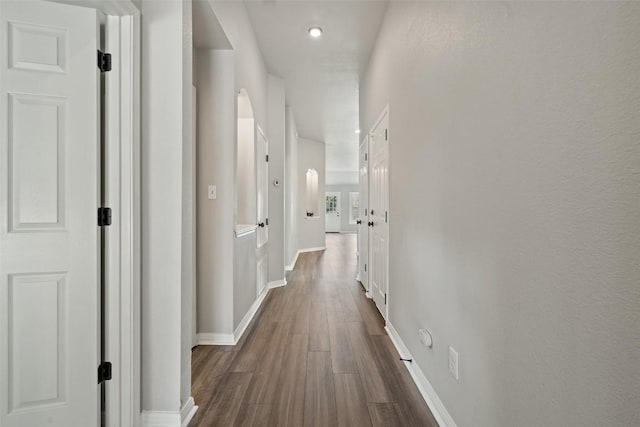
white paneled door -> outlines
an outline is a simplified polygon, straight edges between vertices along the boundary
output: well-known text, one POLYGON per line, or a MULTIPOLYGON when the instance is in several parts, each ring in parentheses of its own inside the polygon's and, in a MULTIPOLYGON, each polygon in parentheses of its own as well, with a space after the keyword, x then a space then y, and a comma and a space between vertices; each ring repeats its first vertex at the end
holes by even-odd
POLYGON ((360 282, 369 293, 368 270, 368 261, 369 232, 368 221, 368 201, 369 187, 368 164, 368 137, 365 137, 360 146, 359 174, 360 199, 358 225, 358 250, 359 274, 360 282))
POLYGON ((94 9, 40 1, 2 1, 0 7, 0 285, 0 424, 4 427, 57 426, 96 426, 99 422, 99 386, 97 380, 99 357, 99 240, 97 221, 99 185, 99 71, 97 67, 98 17, 94 9))
POLYGON ((369 247, 370 265, 369 277, 372 296, 376 305, 386 320, 387 316, 388 274, 388 240, 389 232, 388 221, 389 183, 388 115, 385 111, 370 134, 369 145, 370 160, 369 213, 368 225, 370 230, 370 243, 369 247))
POLYGON ((262 130, 258 126, 257 130, 256 149, 256 162, 257 212, 258 223, 257 240, 257 246, 261 247, 268 242, 268 193, 269 179, 268 156, 268 141, 262 130))
POLYGON ((325 196, 325 213, 326 211, 325 222, 326 232, 334 232, 339 233, 341 230, 340 216, 341 206, 341 192, 327 192, 325 196))

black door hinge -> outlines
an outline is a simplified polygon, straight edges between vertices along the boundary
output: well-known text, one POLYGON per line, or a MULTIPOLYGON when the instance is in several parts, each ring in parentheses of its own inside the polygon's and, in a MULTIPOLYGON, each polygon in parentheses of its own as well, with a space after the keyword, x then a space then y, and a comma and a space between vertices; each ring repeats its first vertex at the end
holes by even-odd
POLYGON ((364 266, 364 270, 366 273, 367 269, 367 264, 365 264, 364 266))
POLYGON ((98 370, 98 384, 112 379, 112 366, 111 362, 103 362, 99 365, 98 370))
POLYGON ((112 55, 108 53, 105 53, 99 50, 97 52, 97 56, 98 68, 99 68, 101 72, 107 72, 112 70, 112 55))
POLYGON ((388 129, 385 129, 385 141, 388 141, 388 129))
POLYGON ((389 212, 385 211, 385 223, 388 223, 388 213, 389 212))
POLYGON ((369 160, 368 159, 368 155, 369 154, 365 153, 365 161, 369 160))
POLYGON ((387 295, 385 292, 385 299, 384 303, 386 306, 387 302, 387 295))
POLYGON ((269 220, 267 217, 265 220, 265 225, 268 226, 269 226, 269 220))
POLYGON ((105 207, 100 207, 102 208, 98 208, 98 226, 110 226, 112 223, 112 212, 111 208, 105 207))
POLYGON ((266 155, 266 162, 269 162, 269 155, 266 155))

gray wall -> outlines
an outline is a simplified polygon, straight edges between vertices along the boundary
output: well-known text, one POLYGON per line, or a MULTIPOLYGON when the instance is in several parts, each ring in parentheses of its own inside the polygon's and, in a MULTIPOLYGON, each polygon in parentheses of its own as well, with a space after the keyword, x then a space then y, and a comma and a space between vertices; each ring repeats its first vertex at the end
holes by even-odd
POLYGON ((298 249, 297 235, 298 211, 298 197, 297 193, 298 189, 298 135, 292 108, 287 106, 285 110, 285 182, 285 267, 291 271, 298 249))
POLYGON ((146 411, 164 411, 179 414, 181 399, 181 335, 182 329, 181 306, 182 291, 181 284, 182 262, 181 255, 182 233, 182 154, 184 133, 183 124, 184 105, 183 92, 184 79, 192 77, 183 75, 187 67, 184 34, 188 34, 183 19, 183 3, 142 1, 141 57, 141 283, 141 410, 146 411), (158 40, 162 40, 162 51, 152 48, 158 44, 158 40))
POLYGON ((341 210, 340 214, 341 222, 341 232, 357 232, 359 226, 355 224, 349 224, 350 192, 359 192, 359 185, 348 184, 328 185, 325 186, 325 192, 341 192, 341 210))
POLYGON ((198 267, 198 333, 212 333, 231 334, 256 298, 255 264, 256 256, 265 257, 268 245, 257 253, 254 234, 253 245, 248 243, 249 237, 238 239, 234 238, 236 178, 235 172, 237 143, 237 95, 241 88, 245 88, 250 98, 256 124, 267 132, 267 73, 244 4, 236 2, 221 2, 209 1, 210 5, 234 50, 212 50, 196 49, 198 104, 198 133, 197 137, 198 163, 198 267), (207 200, 207 187, 210 183, 217 185, 217 200, 207 200), (248 271, 241 270, 247 261, 252 263, 248 271), (233 274, 242 271, 241 275, 233 274))
POLYGON ((235 174, 234 170, 235 156, 235 110, 236 94, 234 90, 234 52, 230 50, 210 50, 196 49, 197 83, 197 198, 197 333, 231 333, 233 329, 233 270, 234 238, 235 174), (210 184, 217 186, 217 198, 213 201, 208 199, 207 191, 210 184))
POLYGON ((251 306, 257 298, 256 253, 256 232, 251 234, 236 238, 234 246, 234 281, 233 292, 234 296, 233 303, 233 327, 234 331, 251 306))
POLYGON ((390 2, 360 93, 361 127, 367 131, 386 104, 390 104, 390 320, 459 426, 631 426, 640 424, 640 190, 640 3, 630 2, 515 2, 511 3, 435 2, 390 2), (458 382, 447 371, 447 354, 450 344, 460 353, 458 382), (434 349, 428 350, 419 344, 417 329, 427 326, 434 336, 434 349))
POLYGON ((312 248, 325 247, 325 217, 324 213, 325 173, 325 146, 323 143, 307 139, 298 138, 298 152, 297 161, 298 177, 297 181, 298 191, 297 206, 298 204, 297 219, 297 241, 298 249, 302 250, 312 248), (307 219, 305 202, 306 198, 304 194, 306 190, 306 173, 309 168, 315 169, 318 174, 318 190, 320 218, 311 220, 307 219))
POLYGON ((269 149, 269 180, 268 187, 269 231, 268 254, 269 262, 268 266, 270 282, 284 280, 285 250, 285 136, 285 96, 284 81, 276 76, 268 75, 268 109, 267 113, 268 119, 269 149), (273 182, 277 179, 280 183, 279 187, 274 187, 273 182))

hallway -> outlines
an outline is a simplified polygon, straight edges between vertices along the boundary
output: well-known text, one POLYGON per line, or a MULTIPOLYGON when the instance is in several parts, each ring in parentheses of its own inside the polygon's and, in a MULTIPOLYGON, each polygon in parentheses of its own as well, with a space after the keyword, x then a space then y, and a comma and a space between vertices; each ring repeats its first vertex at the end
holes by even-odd
POLYGON ((356 234, 328 234, 326 251, 300 254, 287 286, 272 290, 237 346, 200 346, 194 349, 192 357, 192 394, 199 408, 191 426, 350 426, 438 426, 384 330, 384 323, 372 302, 366 298, 360 284, 353 279, 356 274, 356 234))

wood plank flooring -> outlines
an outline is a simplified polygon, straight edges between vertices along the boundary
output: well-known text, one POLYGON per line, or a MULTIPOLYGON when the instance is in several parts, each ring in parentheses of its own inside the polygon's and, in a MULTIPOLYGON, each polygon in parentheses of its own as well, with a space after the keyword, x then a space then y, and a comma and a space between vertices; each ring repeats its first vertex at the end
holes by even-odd
POLYGON ((289 273, 288 285, 271 291, 241 340, 236 346, 200 346, 194 349, 192 357, 192 393, 199 410, 189 426, 279 426, 355 427, 438 426, 384 330, 384 322, 371 300, 367 299, 360 284, 356 280, 356 235, 328 234, 327 250, 301 254, 293 272, 289 273))

